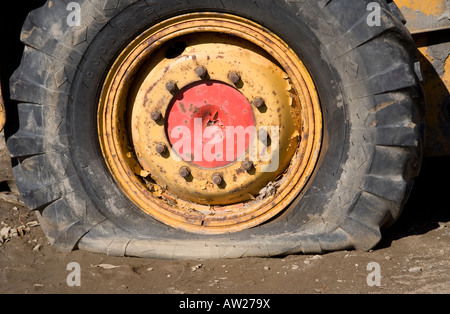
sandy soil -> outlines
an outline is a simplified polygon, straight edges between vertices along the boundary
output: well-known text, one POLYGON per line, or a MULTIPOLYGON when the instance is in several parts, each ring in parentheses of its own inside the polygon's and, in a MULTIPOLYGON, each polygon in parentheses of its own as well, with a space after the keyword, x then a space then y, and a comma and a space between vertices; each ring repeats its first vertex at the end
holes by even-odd
POLYGON ((343 251, 319 256, 299 255, 268 259, 167 261, 109 257, 80 251, 69 253, 59 253, 50 246, 36 221, 35 215, 24 208, 7 202, 0 202, 0 227, 5 235, 0 243, 0 293, 74 293, 78 294, 93 293, 207 294, 228 294, 232 293, 255 294, 266 294, 375 293, 422 293, 450 293, 450 205, 448 198, 449 158, 426 160, 422 174, 418 180, 402 217, 394 226, 384 232, 384 239, 374 251, 367 252, 343 251), (67 282, 76 282, 71 269, 67 270, 68 263, 77 262, 81 271, 79 279, 80 286, 69 286, 67 282))

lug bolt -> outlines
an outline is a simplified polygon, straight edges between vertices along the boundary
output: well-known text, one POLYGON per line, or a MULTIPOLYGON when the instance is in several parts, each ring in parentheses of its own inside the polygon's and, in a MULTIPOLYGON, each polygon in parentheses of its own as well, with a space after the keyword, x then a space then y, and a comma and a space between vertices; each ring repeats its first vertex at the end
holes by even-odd
POLYGON ((178 88, 176 82, 172 81, 170 81, 166 83, 166 88, 170 93, 174 93, 176 92, 178 88))
POLYGON ((156 122, 160 120, 161 118, 162 120, 162 115, 160 111, 155 110, 155 112, 154 110, 151 114, 151 119, 156 122))
POLYGON ((258 109, 264 106, 265 104, 265 100, 261 97, 256 97, 253 101, 253 103, 254 107, 258 108, 258 109))
POLYGON ((168 150, 166 145, 162 143, 158 144, 157 144, 156 148, 156 152, 161 155, 166 154, 168 150))
POLYGON ((223 182, 223 178, 222 174, 218 173, 215 173, 212 178, 213 183, 217 185, 221 185, 223 182))
POLYGON ((195 71, 196 73, 199 78, 204 79, 206 78, 208 73, 207 69, 203 66, 200 66, 195 69, 195 71))
POLYGON ((181 177, 185 179, 188 178, 191 173, 191 170, 187 167, 182 167, 181 169, 180 167, 179 173, 181 177))
POLYGON ((252 170, 254 166, 253 162, 249 161, 243 161, 242 164, 242 168, 246 171, 248 172, 252 170))
POLYGON ((240 77, 239 73, 235 72, 231 72, 228 76, 229 80, 234 84, 237 85, 241 80, 241 75, 240 77))

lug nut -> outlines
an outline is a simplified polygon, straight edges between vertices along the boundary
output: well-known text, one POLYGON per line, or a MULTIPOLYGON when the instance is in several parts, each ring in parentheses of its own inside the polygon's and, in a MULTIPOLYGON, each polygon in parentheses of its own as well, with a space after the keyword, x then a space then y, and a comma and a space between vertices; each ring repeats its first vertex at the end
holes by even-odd
POLYGON ((213 183, 217 185, 221 185, 223 182, 223 178, 222 174, 218 173, 215 173, 212 178, 213 183))
POLYGON ((191 173, 191 170, 187 167, 182 167, 181 169, 180 167, 179 173, 181 177, 185 179, 188 178, 191 173))
POLYGON ((236 85, 241 81, 241 75, 240 77, 239 73, 235 72, 231 72, 228 77, 231 82, 236 85))
POLYGON ((156 152, 161 155, 166 154, 168 150, 166 145, 162 143, 158 144, 157 144, 156 148, 156 152))
POLYGON ((265 104, 265 100, 261 97, 256 97, 253 101, 253 103, 254 107, 258 108, 258 109, 264 106, 265 104))
POLYGON ((162 120, 162 115, 160 111, 153 111, 151 114, 151 119, 156 122, 160 120, 161 118, 162 120))
POLYGON ((178 88, 176 82, 172 81, 170 81, 166 83, 166 88, 170 93, 174 93, 176 92, 178 88))
POLYGON ((242 164, 242 168, 246 171, 248 172, 252 170, 254 166, 253 162, 249 161, 243 161, 242 164))
POLYGON ((196 73, 199 78, 204 79, 206 78, 208 73, 207 69, 203 66, 200 66, 195 69, 195 71, 196 73))

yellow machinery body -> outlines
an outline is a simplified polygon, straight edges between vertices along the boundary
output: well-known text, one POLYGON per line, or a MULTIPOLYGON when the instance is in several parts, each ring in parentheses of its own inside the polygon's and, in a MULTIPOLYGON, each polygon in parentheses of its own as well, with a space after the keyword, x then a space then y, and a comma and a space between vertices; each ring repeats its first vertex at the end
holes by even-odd
POLYGON ((395 0, 395 2, 405 17, 406 25, 411 33, 416 43, 418 50, 418 57, 421 64, 423 79, 423 85, 427 107, 424 149, 425 156, 429 157, 450 156, 450 0, 395 0))

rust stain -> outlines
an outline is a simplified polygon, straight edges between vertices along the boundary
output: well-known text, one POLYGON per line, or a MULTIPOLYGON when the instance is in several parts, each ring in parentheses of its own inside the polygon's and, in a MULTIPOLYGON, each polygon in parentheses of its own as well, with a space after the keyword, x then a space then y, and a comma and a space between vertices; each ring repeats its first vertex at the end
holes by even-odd
POLYGON ((373 113, 379 112, 379 111, 384 109, 385 108, 386 108, 395 103, 394 101, 391 101, 387 102, 379 104, 375 107, 370 109, 370 112, 373 113))

